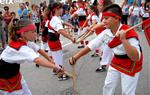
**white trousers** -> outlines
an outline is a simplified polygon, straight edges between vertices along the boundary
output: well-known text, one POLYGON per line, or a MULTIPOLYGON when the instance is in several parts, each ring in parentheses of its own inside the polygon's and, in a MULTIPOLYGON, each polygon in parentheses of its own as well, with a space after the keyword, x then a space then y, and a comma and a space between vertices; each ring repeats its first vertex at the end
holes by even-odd
POLYGON ((109 45, 103 44, 103 49, 102 60, 100 61, 100 65, 108 65, 110 62, 112 58, 113 54, 112 50, 107 46, 109 45))
POLYGON ((137 84, 138 83, 139 73, 136 73, 134 77, 130 76, 120 72, 113 68, 114 67, 109 66, 109 67, 105 81, 105 83, 103 89, 103 95, 114 95, 116 86, 117 86, 119 79, 121 79, 121 85, 122 91, 122 95, 135 95, 135 92, 137 84))
POLYGON ((52 57, 54 61, 57 66, 60 65, 62 66, 63 64, 63 55, 62 50, 57 50, 59 51, 51 51, 52 57))

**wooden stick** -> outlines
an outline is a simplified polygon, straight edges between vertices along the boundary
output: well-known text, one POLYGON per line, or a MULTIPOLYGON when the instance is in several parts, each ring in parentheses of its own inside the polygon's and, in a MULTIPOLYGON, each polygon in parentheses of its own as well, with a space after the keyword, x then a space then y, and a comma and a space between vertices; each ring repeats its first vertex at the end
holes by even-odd
MULTIPOLYGON (((130 27, 129 29, 125 30, 126 33, 131 30, 143 24, 144 23, 149 22, 150 20, 150 18, 146 20, 139 23, 134 26, 130 27)), ((149 25, 145 26, 148 27, 149 27, 149 25)))
POLYGON ((142 22, 141 22, 137 24, 136 25, 129 28, 130 29, 125 30, 126 33, 131 30, 141 25, 142 24, 144 23, 142 22))
MULTIPOLYGON (((88 37, 92 31, 90 31, 85 35, 84 35, 78 39, 77 39, 76 43, 78 43, 88 37)), ((139 26, 145 22, 141 22, 139 23, 134 26, 129 28, 130 29, 125 30, 126 33, 131 30, 139 26)))
POLYGON ((74 76, 68 72, 66 71, 63 73, 67 75, 71 78, 75 77, 74 76))
POLYGON ((92 35, 90 34, 94 31, 90 31, 88 32, 84 35, 83 36, 76 40, 76 43, 78 43, 86 38, 90 35, 92 35))
POLYGON ((78 39, 86 35, 88 33, 86 32, 82 34, 76 39, 78 39))

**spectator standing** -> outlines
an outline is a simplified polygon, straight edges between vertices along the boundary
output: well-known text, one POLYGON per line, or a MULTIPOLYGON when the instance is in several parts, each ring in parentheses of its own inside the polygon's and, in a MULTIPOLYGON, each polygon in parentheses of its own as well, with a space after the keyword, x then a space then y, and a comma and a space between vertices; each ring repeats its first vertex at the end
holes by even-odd
POLYGON ((124 0, 124 1, 121 7, 122 7, 122 13, 123 11, 122 20, 122 24, 126 24, 127 26, 128 22, 128 18, 129 12, 129 7, 130 7, 128 3, 128 0, 124 0))
POLYGON ((5 27, 5 23, 4 18, 2 14, 2 11, 0 11, 0 41, 1 45, 0 48, 4 48, 3 49, 5 48, 6 40, 6 34, 4 29, 5 27))
POLYGON ((8 41, 8 26, 12 18, 11 13, 9 10, 9 7, 8 6, 4 6, 4 10, 5 10, 3 17, 4 17, 5 25, 5 29, 4 27, 6 34, 5 33, 6 36, 6 44, 8 41))
POLYGON ((31 15, 30 15, 32 20, 36 26, 37 38, 37 40, 39 40, 39 36, 40 24, 40 19, 39 16, 40 18, 39 14, 40 15, 38 11, 40 10, 36 8, 38 7, 34 4, 32 4, 31 7, 31 15))
POLYGON ((130 21, 129 19, 130 23, 130 26, 134 26, 134 25, 138 24, 138 23, 140 19, 139 20, 140 16, 140 13, 141 11, 139 6, 138 5, 137 1, 134 1, 132 5, 129 9, 129 13, 130 19, 129 17, 130 21))
POLYGON ((24 3, 20 3, 19 6, 20 8, 18 10, 18 14, 21 20, 22 19, 29 19, 30 14, 29 13, 29 12, 26 8, 24 3))

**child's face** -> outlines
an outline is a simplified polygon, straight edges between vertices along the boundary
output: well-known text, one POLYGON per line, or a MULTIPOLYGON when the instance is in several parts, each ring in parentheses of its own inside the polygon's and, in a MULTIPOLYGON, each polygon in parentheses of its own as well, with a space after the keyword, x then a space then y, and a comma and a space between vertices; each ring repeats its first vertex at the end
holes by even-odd
POLYGON ((88 6, 88 10, 87 10, 90 15, 92 12, 93 12, 88 6))
POLYGON ((59 8, 58 11, 58 12, 60 15, 60 17, 63 13, 63 8, 59 8))
POLYGON ((103 8, 103 4, 98 4, 97 7, 97 8, 100 12, 103 8))
POLYGON ((65 14, 68 14, 70 12, 67 10, 65 10, 65 14))
POLYGON ((104 16, 102 21, 105 25, 105 27, 111 29, 112 26, 113 28, 114 24, 115 26, 118 20, 116 18, 109 16, 104 16))
POLYGON ((10 15, 14 17, 17 15, 13 13, 13 14, 10 15))
POLYGON ((30 31, 23 33, 24 38, 28 41, 32 41, 32 42, 36 40, 36 35, 37 37, 36 30, 31 30, 33 31, 30 31))

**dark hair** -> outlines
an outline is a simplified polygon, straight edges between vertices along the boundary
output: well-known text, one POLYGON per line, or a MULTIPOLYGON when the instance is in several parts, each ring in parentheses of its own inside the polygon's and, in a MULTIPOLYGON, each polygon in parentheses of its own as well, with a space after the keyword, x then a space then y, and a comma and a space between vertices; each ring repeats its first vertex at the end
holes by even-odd
POLYGON ((104 0, 104 2, 103 6, 105 7, 113 3, 112 2, 111 0, 104 0))
POLYGON ((16 15, 16 13, 14 12, 9 13, 12 15, 12 14, 16 15))
MULTIPOLYGON (((112 2, 111 0, 110 0, 104 0, 103 5, 105 7, 113 3, 112 2)), ((93 1, 95 2, 98 2, 98 0, 93 1)), ((97 4, 98 4, 99 3, 97 3, 97 4)))
POLYGON ((44 6, 42 9, 43 12, 47 7, 48 6, 44 6))
POLYGON ((33 4, 31 6, 32 10, 34 6, 35 6, 37 5, 33 4))
POLYGON ((149 9, 150 11, 150 5, 146 5, 149 3, 150 3, 150 1, 146 1, 148 2, 145 2, 144 6, 144 10, 148 11, 149 9))
POLYGON ((49 15, 51 20, 51 15, 52 17, 55 13, 55 10, 54 9, 58 7, 59 8, 57 9, 62 8, 62 4, 57 2, 53 2, 55 3, 49 4, 48 8, 49 14, 48 12, 48 17, 49 15))
POLYGON ((9 7, 8 6, 4 6, 4 10, 7 10, 5 9, 9 10, 9 7))
POLYGON ((10 35, 10 39, 14 41, 20 40, 18 39, 22 36, 21 35, 16 33, 17 31, 26 26, 33 23, 31 20, 27 20, 21 19, 22 20, 17 19, 13 19, 12 26, 11 25, 9 33, 10 35))
POLYGON ((103 9, 102 12, 107 12, 108 11, 118 15, 118 16, 122 17, 122 11, 121 7, 117 4, 112 4, 108 6, 103 9))
POLYGON ((0 14, 2 14, 2 11, 0 11, 0 14))
POLYGON ((25 3, 28 7, 29 3, 27 0, 25 3))
POLYGON ((92 5, 90 5, 89 8, 95 12, 97 12, 98 11, 96 6, 92 5))

